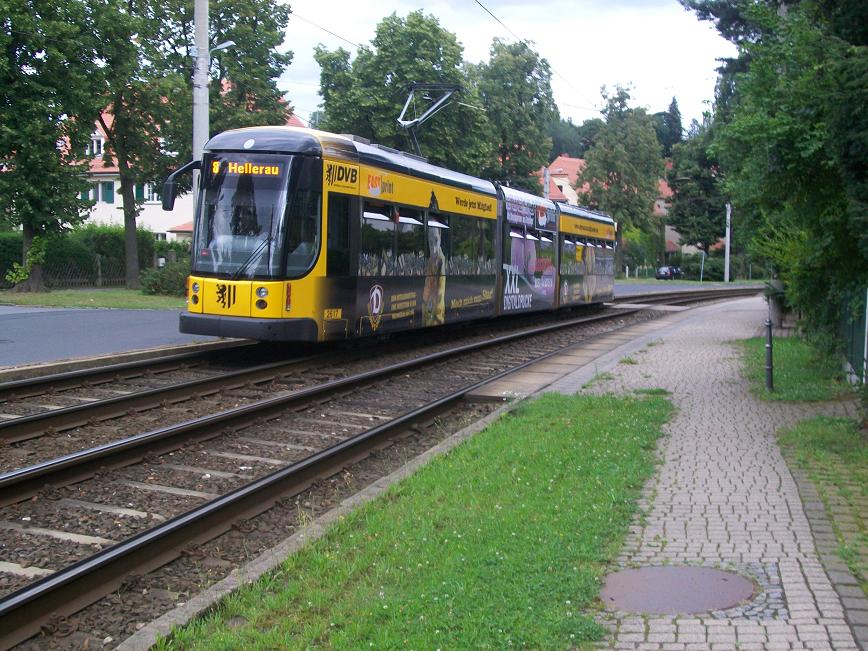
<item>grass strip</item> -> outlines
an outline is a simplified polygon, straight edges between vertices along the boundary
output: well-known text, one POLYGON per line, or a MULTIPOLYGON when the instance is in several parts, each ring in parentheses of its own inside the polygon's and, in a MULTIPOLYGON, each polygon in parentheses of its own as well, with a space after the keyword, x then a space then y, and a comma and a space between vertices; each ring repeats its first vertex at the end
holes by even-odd
POLYGON ((106 288, 102 289, 88 288, 77 289, 53 290, 49 292, 32 293, 24 292, 20 293, 7 291, 0 292, 0 304, 6 304, 30 306, 80 308, 149 309, 184 309, 186 300, 182 297, 151 295, 144 294, 140 291, 121 288, 106 288))
POLYGON ((846 383, 839 360, 832 357, 823 357, 808 343, 797 337, 774 337, 772 342, 774 391, 770 393, 765 388, 765 337, 758 337, 740 341, 745 350, 745 372, 754 394, 761 399, 777 401, 826 401, 852 395, 853 389, 846 383))
POLYGON ((637 495, 655 465, 655 444, 672 405, 661 397, 564 396, 548 395, 519 407, 467 442, 390 489, 384 496, 351 514, 319 540, 287 560, 280 570, 226 599, 214 613, 180 630, 159 649, 359 649, 428 649, 505 648, 562 649, 601 637, 604 631, 587 613, 594 605, 607 563, 616 556, 634 514, 637 495))
POLYGON ((861 430, 854 420, 818 417, 803 421, 781 433, 779 440, 786 459, 805 471, 819 492, 839 542, 838 553, 859 582, 864 593, 868 594, 868 432, 861 430))

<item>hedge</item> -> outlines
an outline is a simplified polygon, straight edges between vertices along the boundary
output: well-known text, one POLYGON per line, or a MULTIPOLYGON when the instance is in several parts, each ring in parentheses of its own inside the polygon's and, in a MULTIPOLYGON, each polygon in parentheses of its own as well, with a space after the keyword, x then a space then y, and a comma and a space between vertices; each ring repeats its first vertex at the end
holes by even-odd
MULTIPOLYGON (((121 267, 125 267, 124 238, 124 229, 120 226, 86 225, 50 239, 47 244, 45 266, 54 266, 72 262, 83 272, 93 272, 95 265, 95 255, 101 255, 107 264, 117 262, 121 267)), ((23 239, 21 231, 0 232, 0 282, 15 262, 21 262, 23 239)), ((138 229, 139 269, 144 270, 152 266, 157 244, 153 233, 144 229, 138 229)), ((188 250, 184 244, 167 243, 165 250, 176 249, 183 254, 188 250)))

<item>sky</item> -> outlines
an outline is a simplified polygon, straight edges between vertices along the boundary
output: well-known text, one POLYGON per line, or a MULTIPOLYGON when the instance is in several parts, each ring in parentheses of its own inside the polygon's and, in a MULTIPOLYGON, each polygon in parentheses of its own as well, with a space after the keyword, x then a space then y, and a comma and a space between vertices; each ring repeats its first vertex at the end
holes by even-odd
POLYGON ((436 17, 443 28, 456 34, 464 49, 464 60, 475 63, 487 61, 492 40, 497 37, 511 43, 519 38, 532 42, 532 47, 551 64, 553 95, 563 118, 570 118, 577 124, 600 115, 602 85, 613 90, 617 84, 630 89, 631 106, 644 107, 651 113, 667 110, 672 98, 676 97, 685 129, 711 107, 719 58, 735 56, 735 47, 719 36, 712 24, 700 21, 675 0, 536 0, 432 0, 426 3, 401 0, 362 2, 358 0, 290 0, 292 11, 282 49, 294 52, 292 63, 277 82, 304 121, 319 107, 319 67, 312 55, 318 43, 333 51, 341 46, 355 56, 356 44, 369 44, 381 19, 395 11, 401 18, 418 9, 436 17))

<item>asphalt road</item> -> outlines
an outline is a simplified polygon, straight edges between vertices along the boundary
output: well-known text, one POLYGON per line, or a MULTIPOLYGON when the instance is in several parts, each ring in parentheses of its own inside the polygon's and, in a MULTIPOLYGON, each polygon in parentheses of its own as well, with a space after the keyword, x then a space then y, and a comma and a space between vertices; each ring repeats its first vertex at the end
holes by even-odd
POLYGON ((178 333, 178 310, 65 309, 0 305, 0 368, 110 354, 215 339, 208 337, 178 333))
MULTIPOLYGON (((169 346, 195 342, 213 341, 217 338, 196 335, 186 335, 178 332, 178 310, 68 309, 0 305, 0 368, 50 362, 169 346)), ((694 283, 682 285, 677 281, 669 283, 616 285, 615 296, 664 291, 674 289, 696 290, 698 286, 694 283)))

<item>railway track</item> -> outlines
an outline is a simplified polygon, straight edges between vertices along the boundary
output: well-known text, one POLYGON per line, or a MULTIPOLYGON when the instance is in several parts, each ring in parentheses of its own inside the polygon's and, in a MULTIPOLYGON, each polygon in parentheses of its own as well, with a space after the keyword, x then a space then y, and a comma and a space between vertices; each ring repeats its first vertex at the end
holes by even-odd
MULTIPOLYGON (((201 417, 140 433, 0 474, 0 648, 11 646, 41 631, 63 632, 67 625, 56 614, 68 615, 180 556, 190 562, 191 550, 236 528, 246 529, 251 518, 280 504, 316 482, 328 478, 399 436, 415 436, 460 408, 464 396, 478 386, 592 336, 605 316, 599 315, 547 325, 461 345, 312 384, 201 417)), ((648 318, 638 309, 618 311, 618 318, 648 318)), ((708 300, 709 295, 677 296, 678 301, 708 300)))
MULTIPOLYGON (((308 378, 312 364, 328 367, 331 360, 321 355, 304 355, 294 349, 277 352, 267 345, 256 347, 247 342, 239 342, 218 352, 172 353, 153 359, 57 373, 0 383, 0 442, 13 443, 31 438, 117 417, 124 414, 177 403, 185 399, 210 395, 221 389, 233 389, 280 379, 292 385, 299 383, 292 373, 308 378), (256 358, 274 359, 276 354, 284 361, 256 364, 256 358)), ((720 296, 720 290, 708 292, 663 292, 641 296, 643 303, 668 302, 694 302, 705 296, 720 296)), ((493 328, 501 330, 516 327, 497 322, 493 328)), ((412 347, 415 333, 408 333, 409 343, 404 347, 412 347)), ((625 297, 614 302, 625 303, 639 297, 625 297)))

